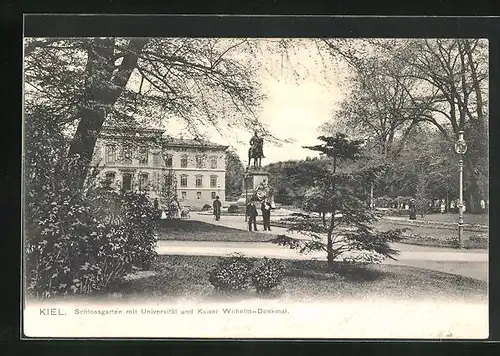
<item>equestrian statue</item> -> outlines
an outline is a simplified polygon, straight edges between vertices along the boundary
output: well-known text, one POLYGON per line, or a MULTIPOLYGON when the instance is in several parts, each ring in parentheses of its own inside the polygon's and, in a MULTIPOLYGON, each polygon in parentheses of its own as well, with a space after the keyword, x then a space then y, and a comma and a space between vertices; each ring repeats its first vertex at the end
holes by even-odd
POLYGON ((248 153, 248 167, 250 167, 251 161, 252 157, 253 159, 253 167, 256 168, 261 168, 261 159, 265 157, 263 153, 263 138, 259 137, 256 131, 255 131, 253 136, 250 141, 250 147, 248 153))

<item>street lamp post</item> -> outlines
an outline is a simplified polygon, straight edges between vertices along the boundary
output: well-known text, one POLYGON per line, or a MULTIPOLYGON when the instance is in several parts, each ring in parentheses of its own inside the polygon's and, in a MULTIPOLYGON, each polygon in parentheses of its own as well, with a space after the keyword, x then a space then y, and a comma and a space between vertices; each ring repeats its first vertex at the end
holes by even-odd
POLYGON ((459 211, 458 234, 458 244, 459 248, 462 248, 463 240, 463 227, 464 221, 463 214, 464 210, 463 195, 463 156, 467 150, 467 146, 466 142, 463 137, 464 132, 459 130, 459 137, 455 145, 455 151, 460 155, 459 162, 459 211))
POLYGON ((370 191, 370 209, 374 210, 374 184, 372 181, 370 191))

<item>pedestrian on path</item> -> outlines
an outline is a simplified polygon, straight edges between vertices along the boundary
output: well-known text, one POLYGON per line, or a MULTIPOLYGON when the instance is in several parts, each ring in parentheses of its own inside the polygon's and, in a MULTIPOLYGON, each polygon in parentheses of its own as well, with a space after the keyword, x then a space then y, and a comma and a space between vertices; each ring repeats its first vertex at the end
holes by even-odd
POLYGON ((267 231, 271 231, 270 225, 271 205, 268 200, 267 198, 262 202, 261 207, 261 208, 263 220, 264 231, 269 230, 267 231))
POLYGON ((247 205, 246 210, 246 215, 248 218, 248 223, 249 231, 252 231, 252 224, 253 226, 255 231, 257 231, 256 218, 258 215, 257 209, 256 209, 254 200, 252 201, 247 205))
POLYGON ((215 217, 215 220, 218 221, 220 220, 221 211, 221 207, 222 205, 219 199, 219 195, 218 197, 217 195, 213 203, 213 213, 215 217))
POLYGON ((416 204, 414 199, 412 199, 409 204, 409 219, 412 220, 416 220, 416 204))

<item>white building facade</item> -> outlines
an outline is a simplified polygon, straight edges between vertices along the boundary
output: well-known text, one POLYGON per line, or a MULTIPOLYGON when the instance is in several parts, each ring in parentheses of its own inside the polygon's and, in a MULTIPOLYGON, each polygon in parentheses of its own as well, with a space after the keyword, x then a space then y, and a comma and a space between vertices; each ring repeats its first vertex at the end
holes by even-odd
POLYGON ((221 201, 225 201, 226 151, 228 146, 221 145, 205 141, 164 137, 164 130, 152 129, 129 130, 105 128, 101 133, 94 152, 94 165, 99 166, 101 178, 107 180, 114 189, 147 191, 152 199, 160 197, 162 189, 169 184, 173 178, 179 203, 184 206, 199 208, 206 204, 211 204, 217 195, 221 201))

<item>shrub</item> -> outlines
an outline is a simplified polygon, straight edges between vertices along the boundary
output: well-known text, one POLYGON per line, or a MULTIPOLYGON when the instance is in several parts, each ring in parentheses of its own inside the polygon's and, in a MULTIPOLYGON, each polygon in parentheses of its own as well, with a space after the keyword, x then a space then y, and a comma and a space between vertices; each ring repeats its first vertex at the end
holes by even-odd
POLYGON ((387 208, 383 210, 377 210, 380 212, 384 215, 386 216, 401 217, 409 217, 409 210, 403 209, 389 208, 387 208))
POLYGON ((391 197, 385 196, 380 196, 382 197, 377 197, 374 199, 374 203, 376 207, 387 208, 393 207, 395 203, 395 199, 391 197))
POLYGON ((483 241, 488 241, 488 234, 486 233, 478 233, 480 234, 471 235, 469 238, 469 240, 474 242, 483 241))
POLYGON ((242 291, 248 288, 250 284, 249 279, 253 267, 253 263, 251 259, 247 258, 241 254, 234 254, 228 257, 218 259, 217 264, 213 269, 207 272, 209 278, 209 282, 214 286, 217 292, 226 293, 238 291, 242 291))
POLYGON ((237 213, 239 210, 239 206, 235 205, 230 205, 228 209, 228 212, 231 213, 237 213))
POLYGON ((36 202, 39 208, 36 214, 27 217, 26 235, 28 292, 39 297, 46 297, 69 294, 87 294, 104 289, 111 282, 121 278, 134 267, 148 267, 155 257, 154 212, 153 205, 144 193, 120 193, 107 188, 97 188, 71 195, 66 189, 55 192, 48 188, 45 200, 36 202))
POLYGON ((98 169, 91 169, 82 189, 69 189, 75 178, 70 172, 76 161, 66 158, 70 142, 65 134, 64 114, 43 104, 26 103, 25 124, 25 152, 24 171, 26 199, 24 220, 25 276, 28 293, 38 297, 47 297, 69 294, 85 294, 104 289, 110 282, 123 277, 133 266, 146 267, 155 258, 154 214, 153 205, 144 194, 115 192, 108 186, 99 186, 98 169))
POLYGON ((395 199, 396 204, 397 202, 398 208, 404 209, 406 204, 407 205, 408 205, 412 199, 412 197, 406 196, 397 196, 395 199))
POLYGON ((212 206, 208 204, 205 204, 204 206, 203 204, 202 211, 207 211, 213 208, 212 207, 212 206))
POLYGON ((277 259, 269 259, 266 256, 252 273, 252 285, 255 287, 258 294, 268 294, 271 289, 281 284, 284 277, 285 269, 284 265, 282 261, 277 259))

